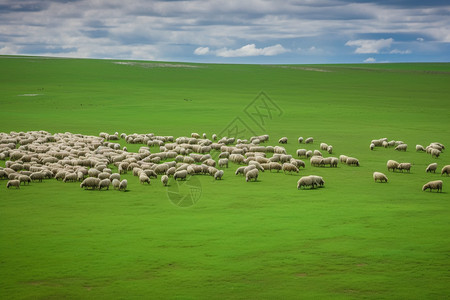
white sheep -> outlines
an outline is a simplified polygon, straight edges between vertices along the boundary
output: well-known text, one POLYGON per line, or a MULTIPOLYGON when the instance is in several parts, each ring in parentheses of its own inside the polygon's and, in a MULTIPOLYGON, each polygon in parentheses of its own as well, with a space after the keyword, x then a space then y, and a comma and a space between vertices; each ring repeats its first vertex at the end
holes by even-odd
POLYGON ((401 151, 406 151, 407 149, 407 144, 401 143, 403 144, 399 144, 394 150, 401 151))
POLYGON ((323 150, 327 150, 328 146, 328 144, 324 143, 320 143, 320 149, 323 150))
POLYGON ((119 187, 119 189, 117 190, 122 191, 120 190, 126 191, 127 189, 127 187, 128 183, 126 179, 125 179, 121 181, 119 187))
POLYGON ((297 183, 297 189, 301 189, 303 187, 308 187, 315 188, 316 184, 317 185, 314 179, 310 176, 304 176, 300 178, 297 183))
POLYGON ((42 181, 45 177, 44 173, 42 171, 40 172, 36 172, 30 175, 31 180, 33 181, 37 181, 42 182, 42 181))
POLYGON ((307 150, 305 149, 297 149, 296 153, 298 157, 306 157, 307 150))
POLYGON ((269 163, 270 169, 270 171, 275 170, 277 170, 278 173, 281 169, 282 171, 282 165, 279 163, 275 162, 271 162, 269 163))
POLYGON ((105 189, 109 190, 109 185, 110 187, 111 183, 110 179, 104 179, 100 181, 98 185, 98 189, 101 190, 103 188, 107 188, 105 189))
POLYGON ((177 171, 174 175, 174 177, 173 175, 174 180, 180 179, 181 180, 186 180, 187 175, 187 171, 185 170, 180 170, 182 171, 177 171))
POLYGON ((289 172, 289 173, 294 172, 299 173, 299 169, 294 165, 290 163, 285 163, 282 165, 282 169, 284 173, 289 172))
POLYGON ((74 182, 78 180, 78 177, 76 173, 66 173, 65 178, 64 176, 63 182, 70 182, 68 181, 74 182))
POLYGON ((217 171, 214 175, 214 179, 217 180, 221 180, 224 174, 224 171, 222 170, 217 171))
POLYGON ((429 189, 431 193, 434 189, 438 191, 438 192, 442 192, 442 188, 443 184, 442 180, 437 180, 435 181, 431 181, 427 183, 422 187, 422 191, 427 191, 425 190, 429 189))
POLYGON ((445 173, 447 176, 450 174, 450 165, 447 165, 443 167, 441 171, 441 175, 442 177, 445 173))
POLYGON ((150 179, 145 173, 141 173, 139 176, 139 180, 141 184, 148 183, 146 184, 150 184, 150 179))
POLYGON ((246 182, 248 182, 252 180, 257 181, 258 175, 259 175, 259 171, 257 169, 253 169, 251 170, 246 173, 246 182))
POLYGON ((340 155, 339 157, 339 161, 343 163, 346 163, 346 161, 348 157, 349 156, 344 155, 340 155))
POLYGON ((299 137, 298 140, 299 143, 303 143, 304 140, 303 137, 299 137))
POLYGON ((31 180, 31 178, 29 176, 25 175, 20 175, 18 178, 19 182, 21 183, 23 182, 25 186, 26 183, 30 184, 31 180))
POLYGON ((360 166, 359 160, 355 158, 351 157, 348 157, 346 161, 346 164, 350 166, 360 166))
POLYGON ((438 165, 437 163, 432 163, 428 165, 426 169, 427 174, 428 172, 432 172, 435 173, 438 165))
POLYGON ((323 163, 323 157, 317 156, 312 156, 310 160, 311 167, 312 166, 318 167, 321 166, 323 163))
POLYGON ((378 179, 380 182, 384 182, 383 181, 387 183, 388 181, 388 179, 386 175, 380 172, 374 172, 373 174, 373 178, 376 183, 378 179))
POLYGON ((282 144, 286 144, 288 140, 287 137, 283 137, 279 139, 278 143, 282 144))
POLYGON ((226 158, 221 158, 223 159, 219 159, 219 163, 218 161, 219 167, 224 167, 225 165, 227 169, 228 167, 228 159, 226 158))
POLYGON ((442 152, 437 149, 431 149, 430 153, 432 156, 433 157, 438 158, 440 155, 441 153, 442 152))
POLYGON ((305 144, 309 144, 314 142, 312 141, 314 141, 312 137, 308 137, 305 141, 305 144))
POLYGON ((419 151, 424 152, 426 151, 424 147, 423 146, 418 144, 417 146, 416 144, 416 151, 419 152, 419 151))
POLYGON ((409 172, 410 172, 411 167, 411 163, 400 163, 398 167, 398 170, 401 170, 402 173, 404 169, 405 170, 409 172))
POLYGON ((84 179, 82 183, 80 184, 80 188, 84 188, 86 189, 90 188, 94 189, 97 188, 99 183, 100 183, 100 179, 99 179, 95 177, 89 177, 85 179, 84 179))
POLYGON ((118 189, 120 185, 120 180, 116 178, 115 177, 112 181, 112 184, 114 189, 118 189))
POLYGON ((260 171, 264 172, 264 169, 261 165, 261 164, 256 161, 250 161, 249 163, 249 167, 250 165, 254 165, 256 168, 257 169, 260 171))
POLYGON ((244 170, 246 167, 247 166, 242 166, 238 168, 237 168, 235 172, 235 175, 239 175, 240 174, 244 175, 244 170))
POLYGON ((374 150, 375 146, 374 142, 373 144, 372 142, 370 145, 370 150, 374 150))
POLYGON ((18 180, 9 180, 6 185, 6 186, 8 189, 13 186, 17 188, 18 189, 20 189, 20 181, 18 180))
POLYGON ((168 185, 169 177, 167 175, 163 175, 162 177, 161 175, 161 181, 164 186, 167 186, 168 185))
POLYGON ((398 170, 399 164, 397 161, 392 160, 388 160, 387 164, 387 168, 389 172, 391 170, 394 172, 397 168, 398 170))
POLYGON ((315 175, 310 175, 308 176, 314 180, 312 181, 316 184, 315 185, 320 187, 324 186, 325 182, 324 183, 323 177, 315 175))
POLYGON ((326 150, 327 150, 328 153, 331 154, 333 153, 333 146, 329 145, 326 150))

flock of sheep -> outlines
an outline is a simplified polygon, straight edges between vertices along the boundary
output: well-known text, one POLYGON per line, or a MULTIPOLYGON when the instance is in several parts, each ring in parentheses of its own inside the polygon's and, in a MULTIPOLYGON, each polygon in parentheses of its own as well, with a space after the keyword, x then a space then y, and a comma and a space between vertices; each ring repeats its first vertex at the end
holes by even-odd
MULTIPOLYGON (((121 179, 122 174, 129 172, 136 176, 141 184, 150 184, 151 179, 160 178, 163 185, 168 186, 170 176, 175 180, 186 180, 193 175, 208 175, 219 181, 224 175, 224 168, 228 168, 230 162, 240 165, 235 172, 235 176, 244 176, 246 181, 257 181, 260 172, 271 171, 290 173, 299 173, 299 169, 307 167, 305 162, 288 154, 284 146, 263 146, 270 140, 268 135, 254 136, 247 140, 224 137, 219 139, 215 133, 209 140, 205 134, 192 133, 190 137, 157 136, 153 134, 110 134, 102 132, 98 137, 78 134, 66 133, 51 134, 45 131, 0 133, 0 160, 6 160, 4 168, 0 168, 0 179, 7 179, 6 188, 15 187, 52 178, 66 182, 80 182, 80 188, 98 190, 113 188, 119 191, 126 191, 128 187, 128 179, 121 179), (124 139, 129 144, 145 144, 136 152, 128 152, 127 147, 123 147, 116 141, 124 139), (150 152, 152 146, 159 147, 159 152, 150 152), (116 173, 111 172, 111 164, 118 168, 116 173), (219 153, 217 157, 212 156, 219 153)), ((309 158, 311 167, 337 167, 339 163, 357 167, 361 164, 357 158, 341 155, 337 157, 323 157, 321 150, 333 155, 333 147, 321 142, 319 150, 297 149, 296 156, 300 158, 309 158)), ((322 177, 314 175, 300 177, 297 183, 297 189, 323 187, 325 182, 322 177)), ((389 141, 385 139, 371 140, 370 149, 377 147, 393 147, 399 151, 406 151, 407 145, 400 141, 389 141)), ((444 144, 432 143, 425 148, 418 144, 415 150, 426 152, 437 158, 445 149, 444 144)), ((386 163, 388 171, 410 171, 412 164, 390 160, 386 163)), ((422 189, 442 191, 442 180, 427 182, 422 189)), ((388 182, 387 176, 380 172, 373 172, 374 182, 388 182)), ((298 144, 314 144, 314 139, 299 137, 298 144)), ((436 172, 437 164, 433 163, 427 167, 426 172, 436 172)), ((450 175, 450 164, 442 168, 441 174, 450 175)), ((278 144, 287 144, 289 138, 283 137, 278 140, 278 144)))

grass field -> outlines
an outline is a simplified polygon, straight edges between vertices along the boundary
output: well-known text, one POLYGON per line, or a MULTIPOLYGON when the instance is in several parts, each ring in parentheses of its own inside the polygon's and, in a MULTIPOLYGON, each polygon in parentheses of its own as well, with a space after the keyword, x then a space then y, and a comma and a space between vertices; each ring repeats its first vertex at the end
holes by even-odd
MULTIPOLYGON (((231 164, 222 181, 215 181, 209 176, 196 176, 201 184, 201 197, 195 205, 181 209, 169 201, 167 190, 157 178, 148 186, 140 185, 136 176, 125 175, 129 182, 129 192, 82 190, 77 183, 62 183, 53 179, 8 191, 3 180, 0 187, 0 298, 5 299, 135 299, 140 298, 175 299, 446 299, 450 293, 450 178, 424 172, 430 162, 438 162, 438 170, 450 163, 449 149, 436 159, 427 154, 415 152, 415 145, 439 141, 450 148, 450 64, 393 64, 288 66, 158 63, 140 62, 118 64, 111 60, 91 60, 1 56, 0 61, 0 132, 39 130, 97 135, 101 132, 152 133, 159 135, 187 136, 194 132, 212 134, 227 133, 237 124, 244 133, 270 134, 270 146, 283 136, 290 138, 286 148, 293 156, 297 148, 318 149, 321 141, 334 146, 334 156, 345 154, 360 159, 361 167, 313 168, 306 160, 306 168, 294 175, 261 173, 258 183, 249 183, 233 174, 238 165, 231 164), (246 112, 257 108, 251 103, 262 92, 268 95, 279 110, 264 119, 254 115, 257 125, 246 112), (393 148, 369 150, 370 140, 383 137, 403 141, 409 145, 407 152, 396 152, 393 148), (311 174, 324 176, 325 188, 311 190, 296 190, 296 182, 301 176, 311 174), (413 163, 411 174, 386 172, 387 159, 413 163), (421 192, 423 183, 439 179, 444 181, 443 193, 421 192), (373 183, 373 171, 382 171, 390 178, 387 184, 373 183), (316 138, 314 144, 300 145, 296 141, 299 136, 316 138), (243 120, 246 127, 232 121, 243 120)), ((120 140, 131 152, 143 145, 129 145, 120 140)))

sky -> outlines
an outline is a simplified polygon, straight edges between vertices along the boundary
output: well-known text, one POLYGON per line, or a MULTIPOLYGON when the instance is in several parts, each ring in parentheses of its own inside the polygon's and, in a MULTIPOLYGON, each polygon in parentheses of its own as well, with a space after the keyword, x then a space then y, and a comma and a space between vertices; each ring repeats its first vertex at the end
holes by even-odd
POLYGON ((165 0, 0 0, 0 55, 28 55, 62 57, 218 63, 293 64, 411 62, 450 62, 450 0, 381 0, 377 1, 317 0, 196 0, 189 1, 165 0))

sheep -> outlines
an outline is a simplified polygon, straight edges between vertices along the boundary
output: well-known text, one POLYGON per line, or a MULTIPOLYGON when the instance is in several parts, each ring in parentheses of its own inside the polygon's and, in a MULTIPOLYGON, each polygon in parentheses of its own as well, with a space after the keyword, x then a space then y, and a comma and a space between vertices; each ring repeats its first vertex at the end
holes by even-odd
POLYGON ((18 178, 19 182, 21 183, 23 182, 25 186, 26 183, 30 184, 31 180, 31 178, 29 176, 25 175, 20 175, 18 178))
POLYGON ((313 152, 313 156, 323 156, 322 153, 318 150, 314 150, 313 152))
POLYGON ((77 181, 78 177, 76 173, 66 173, 65 178, 64 176, 63 182, 65 182, 65 183, 69 181, 73 182, 77 181))
POLYGON ((229 158, 230 154, 229 152, 221 152, 218 157, 220 159, 225 158, 229 158))
POLYGON ((294 165, 290 163, 285 163, 282 165, 282 169, 284 173, 289 172, 289 173, 294 172, 299 173, 299 169, 294 165))
POLYGON ((323 163, 323 158, 319 156, 313 156, 312 158, 311 156, 310 162, 311 166, 313 166, 317 167, 322 165, 323 163))
POLYGON ((248 166, 253 165, 260 171, 264 172, 264 168, 261 166, 261 164, 256 161, 250 161, 249 164, 250 165, 248 166))
POLYGON ((239 175, 240 174, 244 175, 244 170, 246 167, 247 166, 244 166, 237 168, 235 172, 235 175, 239 175))
POLYGON ((286 138, 288 137, 283 137, 279 139, 278 143, 283 144, 287 144, 288 139, 286 138))
POLYGON ((150 179, 145 173, 141 173, 139 176, 139 180, 141 184, 147 183, 150 184, 150 179))
POLYGON ((226 158, 222 158, 224 159, 219 159, 219 163, 218 161, 219 167, 224 167, 225 165, 227 169, 228 167, 228 159, 226 158))
POLYGON ((88 177, 80 184, 80 188, 83 188, 88 189, 89 187, 93 189, 94 189, 99 186, 100 181, 101 180, 95 177, 88 177))
POLYGON ((314 183, 315 183, 315 185, 320 187, 324 186, 325 182, 324 183, 323 177, 314 175, 310 175, 308 176, 312 178, 314 183))
POLYGON ((331 154, 333 153, 333 146, 329 145, 326 150, 327 150, 328 153, 331 154))
POLYGON ((243 173, 245 175, 251 170, 256 169, 258 168, 254 165, 250 165, 246 167, 245 166, 243 173))
POLYGON ((305 141, 305 144, 308 144, 313 143, 313 138, 312 137, 308 137, 305 141))
POLYGON ((297 183, 297 189, 301 189, 303 187, 310 187, 314 189, 317 184, 316 183, 313 177, 309 176, 304 176, 300 178, 297 183))
POLYGON ((212 159, 208 159, 203 162, 203 163, 208 166, 213 167, 217 166, 216 165, 216 161, 215 161, 212 159))
POLYGON ((244 161, 245 157, 243 155, 239 154, 231 154, 229 157, 229 159, 233 162, 238 164, 242 164, 244 161))
POLYGON ((80 171, 77 171, 76 175, 77 173, 77 181, 81 181, 84 180, 84 173, 80 171))
POLYGON ((126 179, 125 179, 121 181, 119 187, 119 189, 117 190, 122 191, 120 190, 126 191, 127 189, 127 187, 128 183, 126 179))
POLYGON ((218 170, 217 168, 213 167, 208 167, 208 172, 210 176, 214 176, 214 175, 218 170))
POLYGON ((90 168, 88 171, 88 175, 91 177, 98 177, 98 175, 102 172, 94 168, 90 168))
POLYGON ((224 175, 224 171, 222 170, 217 171, 214 175, 214 179, 217 180, 221 180, 223 175, 224 175))
POLYGON ((6 186, 8 189, 13 186, 17 188, 18 189, 20 189, 20 181, 18 180, 9 180, 6 185, 6 186))
POLYGON ((100 181, 98 185, 98 189, 100 190, 105 187, 106 187, 107 190, 109 190, 109 185, 110 187, 111 183, 110 179, 104 179, 100 181))
POLYGON ((246 174, 246 182, 248 182, 252 180, 257 181, 258 175, 259 175, 259 171, 256 169, 255 169, 248 171, 246 174))
POLYGON ((320 149, 323 150, 327 150, 328 146, 326 143, 320 143, 320 149))
POLYGON ((66 174, 66 171, 58 171, 55 176, 55 179, 58 180, 63 180, 66 174))
POLYGON ((438 158, 440 155, 441 153, 442 152, 437 149, 431 149, 430 154, 431 152, 432 157, 438 158))
POLYGON ((97 177, 101 180, 105 179, 109 179, 111 175, 110 173, 105 172, 101 172, 97 177))
MULTIPOLYGON (((166 172, 166 173, 165 175, 169 176, 173 176, 175 174, 176 170, 176 168, 174 167, 170 167, 166 172)), ((194 166, 198 166, 196 165, 191 165, 194 166)))
POLYGON ((306 153, 306 158, 309 158, 313 156, 313 154, 312 150, 308 150, 306 153))
POLYGON ((393 160, 388 160, 387 165, 387 167, 388 171, 392 170, 394 172, 397 168, 398 170, 399 164, 399 163, 393 160))
POLYGON ((112 181, 112 184, 114 189, 118 189, 120 185, 120 180, 116 178, 115 177, 112 181))
POLYGON ((282 165, 279 163, 275 162, 271 162, 269 163, 270 171, 275 170, 277 170, 278 173, 281 169, 282 171, 282 165))
POLYGON ((187 171, 185 170, 181 170, 183 171, 178 171, 174 174, 173 179, 174 177, 174 180, 180 179, 181 180, 186 180, 187 175, 187 171))
POLYGON ((304 140, 303 137, 299 137, 298 139, 298 143, 303 143, 304 140))
POLYGON ((404 169, 405 170, 409 172, 410 172, 411 164, 412 163, 400 163, 398 167, 398 170, 401 170, 402 173, 404 169))
POLYGON ((118 169, 119 174, 126 174, 128 169, 129 164, 127 162, 123 162, 119 164, 118 169))
POLYGON ((217 135, 215 134, 213 134, 212 137, 213 140, 217 140, 217 135))
POLYGON ((400 144, 393 150, 402 151, 406 151, 407 149, 407 144, 400 144))
POLYGON ((447 165, 443 167, 441 171, 441 175, 442 177, 445 173, 447 176, 450 174, 450 165, 447 165))
POLYGON ((380 182, 384 182, 383 181, 387 183, 388 181, 388 179, 386 175, 380 172, 374 172, 373 174, 373 178, 376 183, 378 179, 380 182))
POLYGON ((304 161, 292 158, 289 162, 296 166, 298 168, 302 167, 305 168, 306 166, 304 161))
POLYGON ((32 181, 37 181, 42 182, 42 181, 44 178, 45 177, 43 172, 36 172, 32 174, 31 173, 30 177, 32 181))
POLYGON ((163 175, 162 177, 161 175, 161 181, 164 186, 167 186, 168 185, 169 177, 167 175, 163 175))
POLYGON ((428 165, 426 169, 426 173, 431 172, 435 173, 438 165, 437 163, 432 163, 428 165))
POLYGON ((110 175, 109 178, 111 181, 115 179, 120 180, 121 178, 120 179, 120 174, 118 173, 114 173, 110 175))
POLYGON ((416 145, 416 150, 417 152, 422 151, 420 152, 425 152, 425 148, 421 145, 417 144, 419 145, 416 145))
POLYGON ((334 157, 326 157, 328 158, 323 158, 322 160, 322 164, 323 166, 328 165, 331 167, 337 167, 338 163, 338 158, 334 157))
POLYGON ((374 142, 373 144, 372 142, 370 145, 370 150, 374 150, 375 146, 374 142))
POLYGON ((147 170, 143 170, 142 173, 144 173, 150 178, 157 178, 157 175, 155 171, 150 169, 145 169, 147 170))
POLYGON ((431 181, 422 186, 422 191, 427 191, 425 190, 429 189, 431 193, 435 188, 438 192, 442 192, 442 188, 443 184, 442 180, 437 180, 435 181, 431 181))
POLYGON ((339 157, 339 161, 343 163, 346 163, 348 156, 344 155, 340 155, 339 157))
POLYGON ((306 157, 306 154, 307 150, 305 149, 297 149, 296 153, 298 157, 306 157))
POLYGON ((360 166, 359 161, 358 159, 352 157, 348 157, 346 161, 346 164, 350 166, 360 166))

